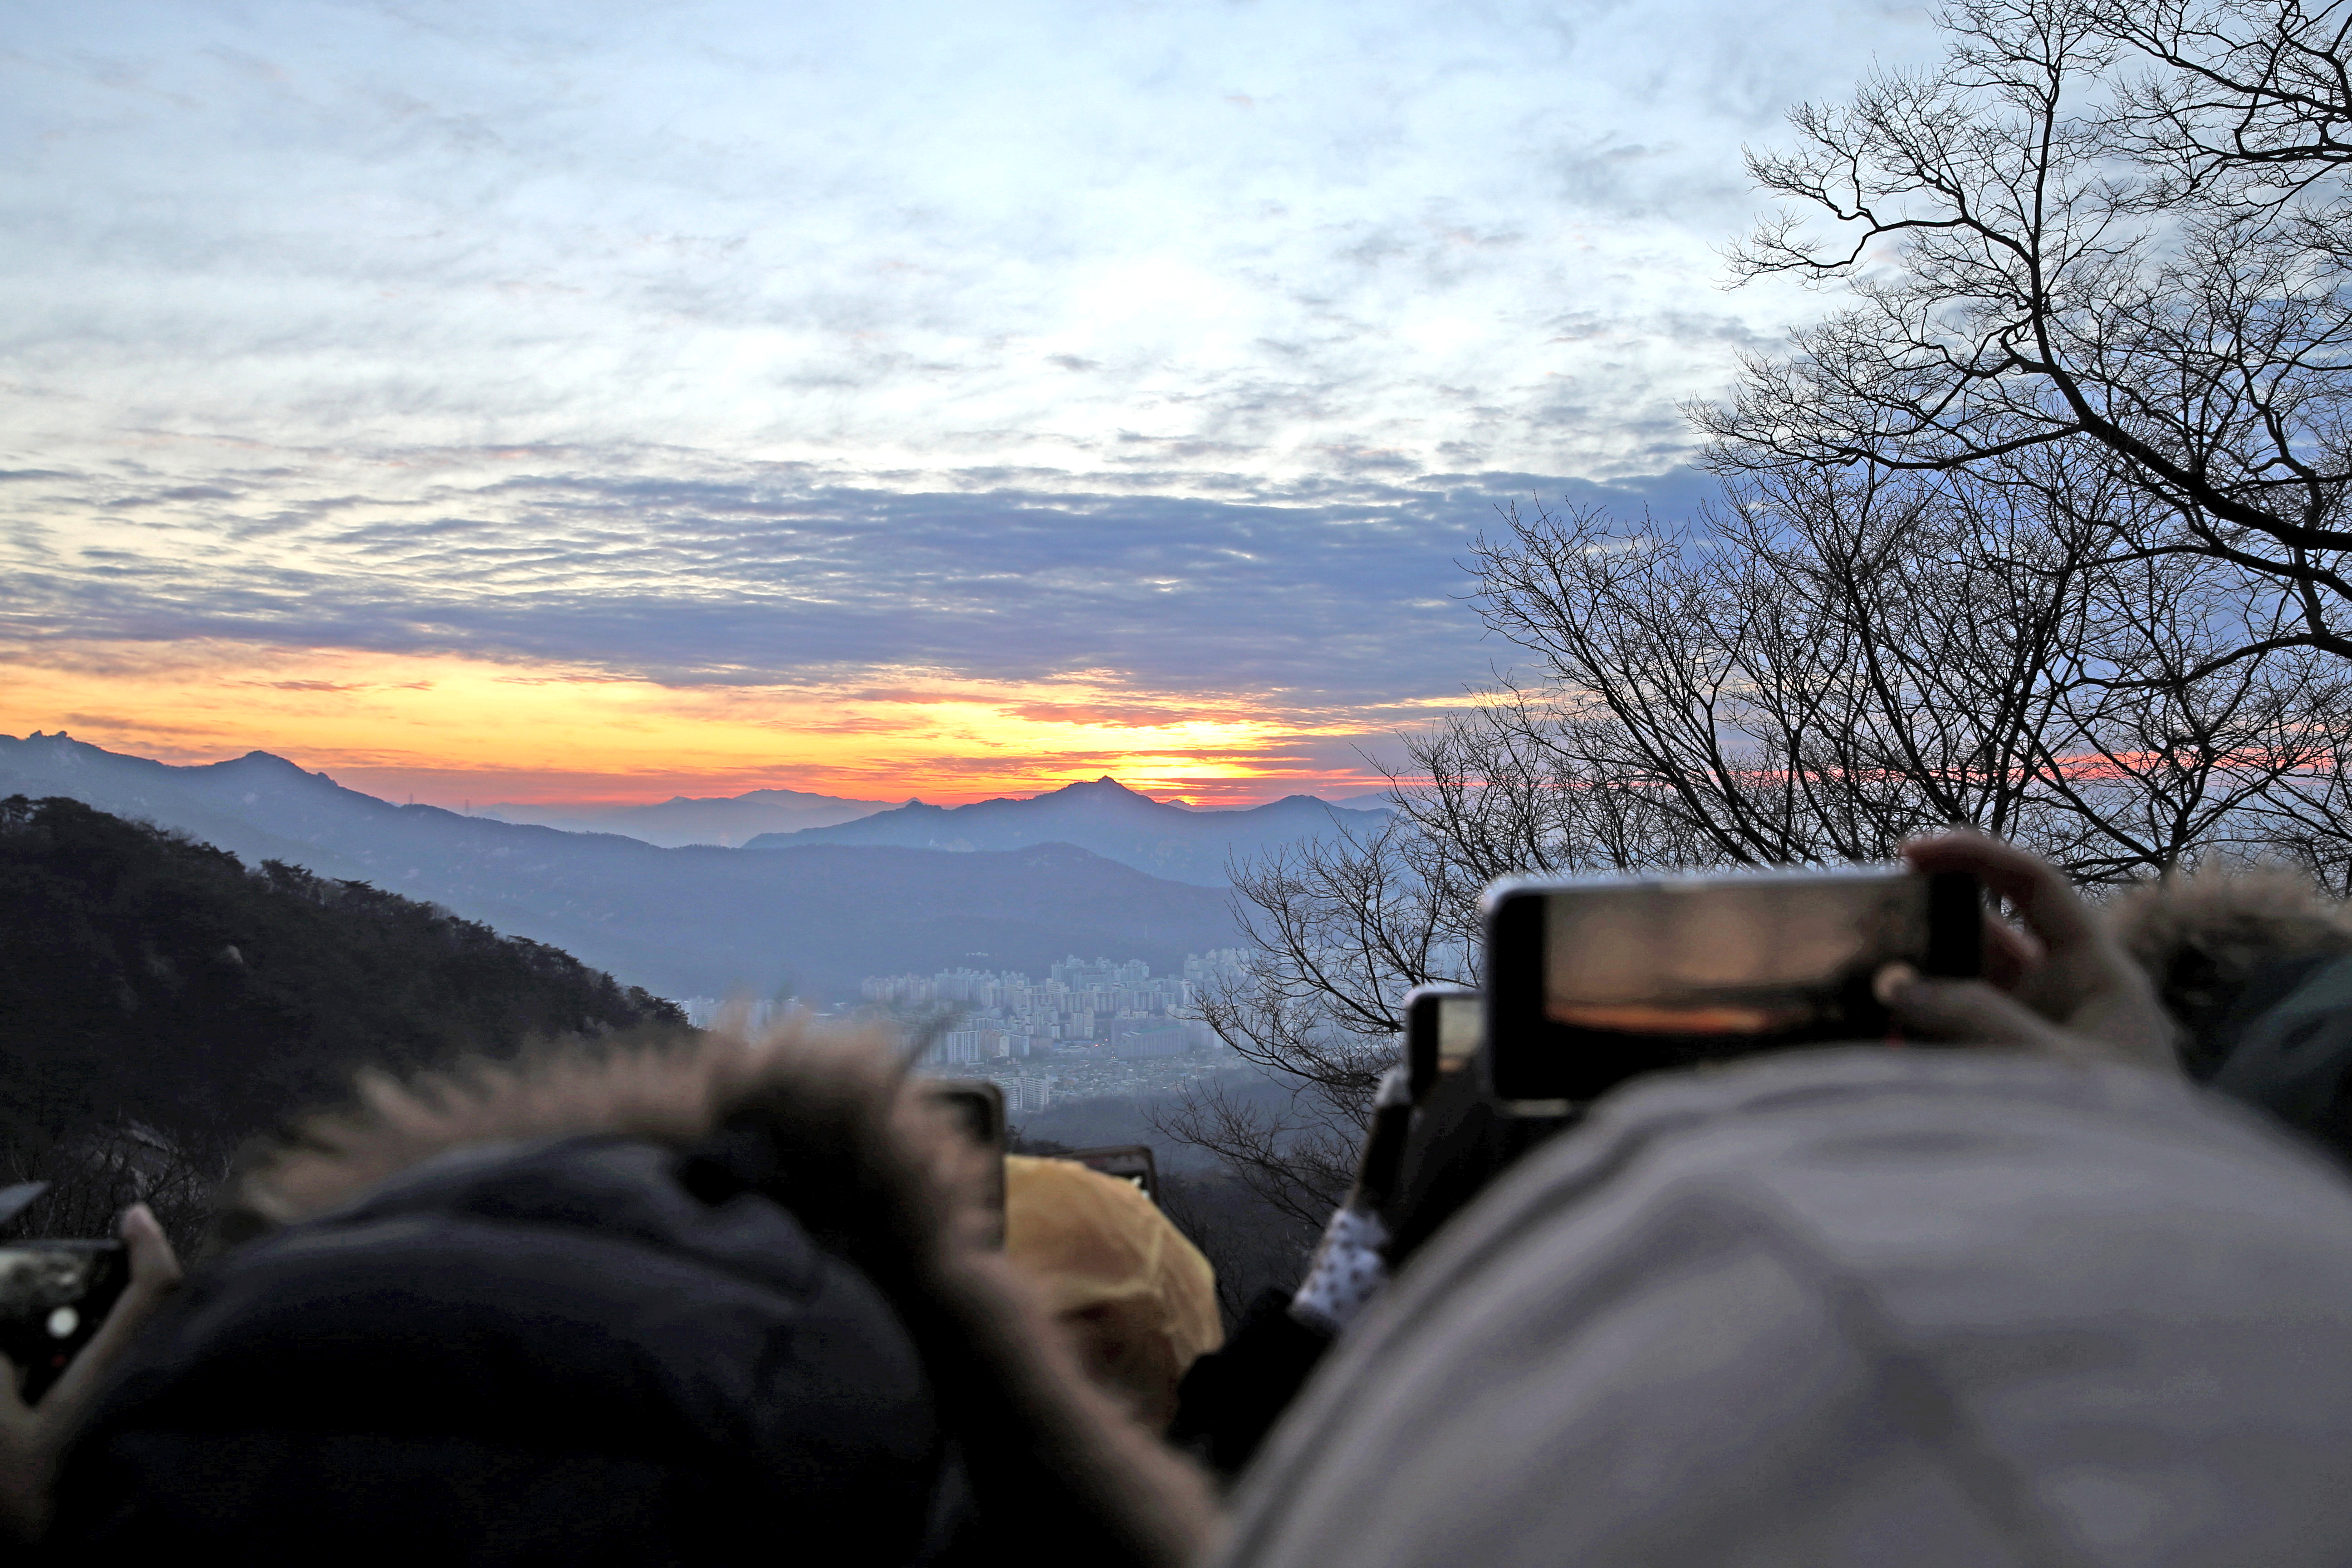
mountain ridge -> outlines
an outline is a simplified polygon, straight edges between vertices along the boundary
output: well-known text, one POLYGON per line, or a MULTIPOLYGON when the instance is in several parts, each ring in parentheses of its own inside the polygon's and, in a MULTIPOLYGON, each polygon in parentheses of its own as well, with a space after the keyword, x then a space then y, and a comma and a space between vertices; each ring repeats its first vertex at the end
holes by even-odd
POLYGON ((175 766, 38 732, 26 739, 0 736, 0 795, 58 795, 184 833, 257 864, 270 859, 431 901, 498 930, 551 943, 662 996, 771 994, 788 983, 814 998, 849 999, 865 974, 938 969, 970 961, 1036 972, 1069 953, 1141 958, 1162 969, 1239 937, 1221 894, 1146 873, 1074 846, 1038 845, 1003 854, 968 855, 897 846, 814 846, 787 856, 715 847, 659 847, 623 835, 578 833, 382 801, 263 751, 218 763, 175 766))
POLYGON ((523 803, 503 803, 480 808, 474 814, 509 822, 553 827, 562 831, 617 833, 667 848, 702 843, 733 847, 758 834, 829 826, 891 808, 891 802, 858 800, 793 790, 763 788, 731 796, 695 797, 677 795, 660 803, 585 809, 523 803))
POLYGON ((934 806, 918 800, 840 825, 754 837, 744 843, 746 851, 797 850, 817 845, 887 845, 962 853, 1016 849, 1041 843, 1068 843, 1158 877, 1203 887, 1226 887, 1232 860, 1307 839, 1376 831, 1384 814, 1337 806, 1312 795, 1294 795, 1255 807, 1202 810, 1153 800, 1106 775, 1030 797, 1003 797, 955 806, 934 806))

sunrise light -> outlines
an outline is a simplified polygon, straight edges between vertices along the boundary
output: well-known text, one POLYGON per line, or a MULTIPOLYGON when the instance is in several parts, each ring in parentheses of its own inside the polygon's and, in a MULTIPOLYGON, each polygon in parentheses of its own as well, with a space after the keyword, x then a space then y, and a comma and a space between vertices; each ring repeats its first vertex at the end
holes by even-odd
POLYGON ((461 809, 467 803, 618 804, 781 787, 864 799, 919 798, 943 804, 1036 791, 1108 774, 1144 793, 1220 805, 1250 804, 1291 793, 1359 793, 1380 786, 1370 770, 1321 768, 1301 742, 1359 731, 1351 715, 1302 716, 1245 702, 1160 699, 1087 679, 1013 685, 890 669, 854 685, 668 685, 572 666, 205 642, 163 645, 86 644, 0 664, 0 732, 63 728, 92 744, 177 763, 216 761, 258 748, 372 793, 461 809))

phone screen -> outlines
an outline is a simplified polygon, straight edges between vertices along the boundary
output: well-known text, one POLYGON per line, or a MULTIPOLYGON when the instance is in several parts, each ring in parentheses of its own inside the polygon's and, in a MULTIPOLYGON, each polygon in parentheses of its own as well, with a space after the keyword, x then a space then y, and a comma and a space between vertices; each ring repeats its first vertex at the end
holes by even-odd
POLYGON ((1510 887, 1497 894, 1489 909, 1490 1060, 1496 1097, 1510 1100, 1589 1100, 1627 1077, 1657 1068, 1790 1044, 1885 1037, 1892 1021, 1872 994, 1872 979, 1885 963, 1903 961, 1934 975, 1976 974, 1981 934, 1979 901, 1973 878, 1894 873, 1807 872, 1510 887))
POLYGON ((992 1217, 992 1243, 1002 1246, 1004 1231, 1005 1185, 1003 1157, 1007 1142, 1007 1125, 1002 1089, 987 1079, 936 1079, 925 1085, 929 1092, 988 1155, 983 1166, 988 1189, 982 1195, 983 1209, 992 1217))
POLYGON ((1474 1058, 1484 1037, 1486 1003, 1481 992, 1457 987, 1424 986, 1416 988, 1406 996, 1406 1060, 1411 1098, 1418 1103, 1443 1074, 1458 1069, 1474 1058))
POLYGON ((108 1240, 36 1240, 0 1245, 0 1348, 22 1373, 21 1395, 28 1404, 37 1402, 91 1338, 128 1283, 127 1258, 121 1242, 108 1240))

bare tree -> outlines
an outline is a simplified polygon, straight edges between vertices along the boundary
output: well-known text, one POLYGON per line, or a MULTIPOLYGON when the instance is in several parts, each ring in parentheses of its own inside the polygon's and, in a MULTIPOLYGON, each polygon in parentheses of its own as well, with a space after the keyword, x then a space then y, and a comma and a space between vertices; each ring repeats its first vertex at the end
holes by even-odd
MULTIPOLYGON (((2161 192, 2168 199, 2214 189, 2226 200, 2274 211, 2315 192, 2352 159, 2352 8, 2340 2, 2310 6, 2298 1, 2133 0, 2094 9, 2094 26, 2150 61, 2150 68, 2122 84, 2115 126, 2118 148, 2178 181, 2161 192)), ((2319 215, 2327 218, 2337 199, 2331 191, 2322 197, 2319 215)))
POLYGON ((1318 1228, 1353 1184, 1358 1151, 1379 1077, 1397 1058, 1402 997, 1415 984, 1459 980, 1467 971, 1476 889, 1462 884, 1411 821, 1393 818, 1368 835, 1336 829, 1332 837, 1279 848, 1260 860, 1234 867, 1235 908, 1255 949, 1237 984, 1208 990, 1200 999, 1201 1015, 1236 1055, 1289 1087, 1287 1104, 1272 1110, 1221 1085, 1197 1089, 1154 1122, 1164 1134, 1211 1151, 1265 1203, 1318 1228))
POLYGON ((1475 981, 1480 890, 1499 876, 1888 859, 1915 833, 1963 822, 2031 846, 2090 884, 2136 880, 2207 856, 2302 855, 2344 877, 2347 863, 2336 816, 2347 670, 2307 647, 2238 661, 2214 658, 2217 642, 2243 631, 2242 580, 2225 565, 2186 553, 2115 558, 2104 546, 2142 494, 2083 453, 2047 447, 1946 474, 1786 466, 1740 480, 1695 524, 1622 523, 1599 511, 1516 510, 1472 552, 1482 616, 1525 656, 1522 668, 1472 710, 1412 737, 1383 827, 1288 849, 1236 870, 1237 900, 1255 948, 1239 987, 1206 1000, 1203 1014, 1236 1053, 1295 1088, 1286 1116, 1213 1093, 1167 1117, 1163 1131, 1213 1150, 1256 1189, 1304 1215, 1344 1194, 1373 1084, 1396 1054, 1402 996, 1415 984, 1475 981))
POLYGON ((2343 280, 2352 234, 2335 170, 2347 160, 2347 1, 2318 11, 2248 0, 1969 0, 1946 16, 1953 47, 1935 70, 1873 75, 1847 103, 1796 110, 1797 149, 1750 157, 1750 172, 1790 206, 1734 256, 1737 277, 1790 276, 1846 292, 1850 305, 1796 334, 1789 354, 1751 359, 1729 403, 1693 408, 1727 500, 1688 524, 1514 509, 1470 562, 1486 626, 1525 656, 1475 710, 1408 740, 1389 826, 1246 868, 1236 882, 1257 951, 1244 984, 1207 1014, 1234 1049, 1298 1088, 1296 1124, 1202 1107, 1190 1130, 1254 1181, 1328 1199, 1412 984, 1472 977, 1479 889, 1504 875, 1885 859, 1912 833, 1961 822, 2029 845, 2087 884, 2129 883, 2207 857, 2290 857, 2351 890, 2352 626, 2347 628, 2352 303, 2343 280))
POLYGON ((183 1257, 193 1257, 204 1240, 215 1196, 228 1174, 231 1155, 225 1150, 197 1148, 133 1121, 105 1128, 86 1129, 66 1139, 16 1137, 0 1158, 0 1186, 41 1180, 47 1188, 14 1223, 16 1233, 27 1237, 94 1238, 110 1237, 122 1211, 134 1204, 146 1203, 183 1257))
POLYGON ((2338 183, 2343 12, 2238 0, 2202 5, 2089 0, 1969 0, 1946 16, 1954 45, 1936 70, 1873 75, 1846 103, 1795 110, 1796 149, 1750 155, 1750 174, 1787 205, 1734 255, 1738 277, 1783 275, 1844 289, 1854 304, 1795 334, 1790 355, 1753 358, 1728 404, 1694 407, 1719 473, 1857 464, 1891 471, 1956 471, 2050 446, 2094 448, 2143 502, 2119 510, 2105 552, 2117 562, 2193 554, 2242 574, 2247 593, 2266 597, 2243 637, 2218 641, 2207 657, 2234 662, 2295 647, 2350 658, 2347 413, 2352 406, 2352 298, 2344 288, 2347 230, 2338 183))
MULTIPOLYGON (((2333 790, 2347 672, 2307 649, 2231 662, 2215 649, 2245 630, 2239 575, 2208 560, 2179 555, 2113 559, 2103 546, 2139 495, 2055 449, 2011 455, 1980 468, 1939 475, 1790 467, 1739 482, 1703 526, 1622 530, 1597 513, 1512 515, 1508 532, 1475 552, 1487 624, 1538 658, 1538 688, 1517 687, 1471 722, 1510 734, 1510 747, 1450 748, 1507 763, 1540 755, 1552 804, 1511 826, 1519 842, 1549 830, 1552 842, 1513 870, 1886 859, 1912 834, 1958 822, 2028 844, 2092 883, 2133 879, 2211 852, 2258 854, 2307 836, 2281 826, 2333 790)), ((1495 870, 1488 824, 1476 824, 1486 852, 1469 864, 1495 870)), ((1417 805, 1423 826, 1454 836, 1454 825, 1417 805)))

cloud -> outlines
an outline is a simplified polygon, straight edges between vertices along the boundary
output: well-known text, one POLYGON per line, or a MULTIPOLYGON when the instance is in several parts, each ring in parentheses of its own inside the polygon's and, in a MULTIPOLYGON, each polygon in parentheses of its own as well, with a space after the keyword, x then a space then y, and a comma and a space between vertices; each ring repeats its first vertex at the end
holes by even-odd
POLYGON ((1848 82, 1874 54, 1915 58, 1931 39, 1914 17, 1880 6, 1774 3, 1234 5, 1190 0, 1105 16, 1071 0, 989 7, 589 4, 555 15, 455 9, 133 4, 20 21, 0 62, 0 131, 26 153, 0 173, 8 230, 0 432, 44 453, 135 429, 300 446, 672 443, 879 470, 895 463, 1099 469, 1134 463, 1136 440, 1196 471, 1290 479, 1378 452, 1428 468, 1444 443, 1471 467, 1617 477, 1656 471, 1689 447, 1671 407, 1727 377, 1737 344, 1820 307, 1768 289, 1723 297, 1715 247, 1748 221, 1738 153, 1789 102, 1848 82), (1612 324, 1605 335, 1551 331, 1563 307, 1612 324))
MULTIPOLYGON (((1772 137, 1782 108, 1933 47, 1919 12, 1874 0, 1542 0, 1098 5, 595 0, 555 8, 126 3, 20 9, 0 23, 1 205, 0 649, 61 661, 201 664, 215 643, 506 662, 521 679, 652 681, 674 690, 1022 688, 1008 722, 1152 728, 1161 709, 1279 715, 1285 754, 1335 767, 1355 735, 1452 699, 1513 652, 1482 637, 1457 562, 1500 503, 1562 496, 1675 512, 1702 493, 1679 401, 1711 395, 1822 301, 1774 285, 1723 294, 1717 246, 1750 220, 1738 147, 1772 137)), ((372 666, 367 679, 279 669, 289 700, 376 701, 406 678, 372 666)))
POLYGON ((662 450, 530 453, 518 472, 505 452, 383 455, 282 473, 268 494, 241 481, 167 477, 127 499, 120 476, 100 473, 54 484, 41 524, 0 545, 13 591, 0 612, 0 632, 17 641, 210 640, 514 658, 686 687, 864 682, 887 670, 1016 684, 1079 678, 1151 696, 1118 721, 1164 722, 1179 700, 1212 711, 1221 693, 1303 708, 1442 694, 1478 678, 1496 651, 1483 647, 1458 561, 1503 503, 1572 493, 1627 506, 1685 506, 1706 487, 1686 472, 1618 489, 1531 474, 1425 475, 1375 459, 1240 497, 1088 488, 1085 477, 1029 472, 1026 484, 966 485, 950 475, 896 489, 800 465, 769 466, 662 450))

